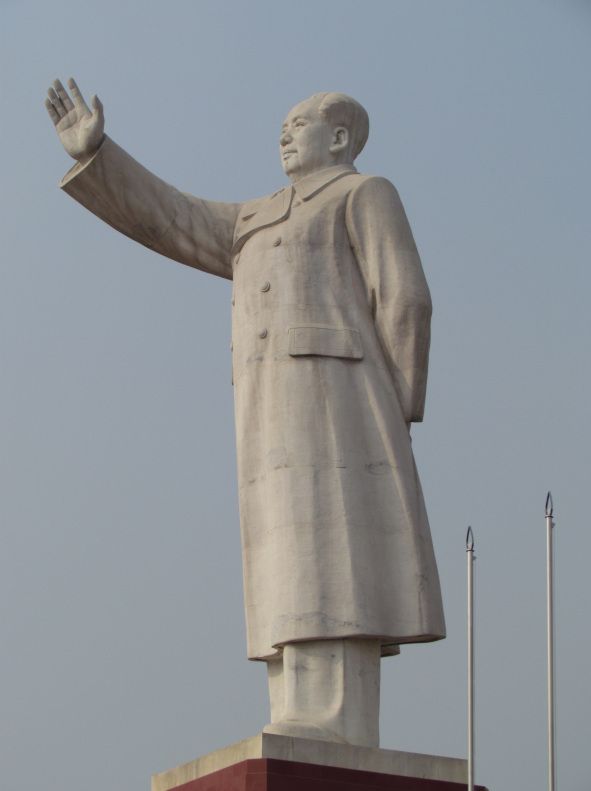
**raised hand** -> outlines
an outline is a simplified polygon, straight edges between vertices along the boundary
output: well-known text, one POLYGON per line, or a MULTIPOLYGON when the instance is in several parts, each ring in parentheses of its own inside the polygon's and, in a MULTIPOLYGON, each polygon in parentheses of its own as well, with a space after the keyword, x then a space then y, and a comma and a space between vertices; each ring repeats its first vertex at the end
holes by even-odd
POLYGON ((67 83, 72 95, 71 99, 60 80, 55 80, 48 91, 48 97, 45 101, 45 105, 50 117, 53 122, 61 142, 68 155, 84 164, 98 149, 104 137, 104 121, 103 106, 97 96, 91 98, 92 111, 87 105, 74 80, 70 79, 67 83))

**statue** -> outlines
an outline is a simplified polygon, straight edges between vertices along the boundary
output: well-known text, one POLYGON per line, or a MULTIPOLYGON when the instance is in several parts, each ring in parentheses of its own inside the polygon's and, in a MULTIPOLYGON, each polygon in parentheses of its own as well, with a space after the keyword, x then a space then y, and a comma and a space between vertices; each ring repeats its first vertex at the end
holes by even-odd
POLYGON ((103 108, 96 96, 88 107, 74 81, 69 80, 70 95, 56 80, 45 103, 64 148, 77 162, 60 183, 63 190, 116 229, 162 255, 233 282, 233 375, 248 658, 267 662, 272 717, 266 732, 378 747, 380 657, 398 653, 400 644, 437 640, 446 636, 440 590, 425 505, 411 447, 410 425, 423 419, 428 360, 431 300, 417 251, 398 193, 387 179, 359 174, 352 164, 366 142, 370 122, 361 104, 341 93, 317 93, 288 112, 280 134, 280 159, 291 184, 269 196, 242 203, 213 202, 181 193, 145 169, 104 134, 103 108))

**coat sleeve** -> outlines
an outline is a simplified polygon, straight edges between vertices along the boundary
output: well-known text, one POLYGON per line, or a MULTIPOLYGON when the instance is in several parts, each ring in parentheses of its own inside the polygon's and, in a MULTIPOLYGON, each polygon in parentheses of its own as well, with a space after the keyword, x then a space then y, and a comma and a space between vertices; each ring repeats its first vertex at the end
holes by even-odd
POLYGON ((400 199, 394 186, 386 179, 368 176, 349 195, 347 209, 347 230, 365 283, 375 325, 404 415, 407 422, 420 422, 423 418, 426 390, 430 338, 431 298, 414 240, 400 199))
POLYGON ((147 170, 106 136, 101 146, 92 159, 84 165, 76 164, 61 181, 60 187, 89 210, 117 230, 154 251, 179 262, 228 279, 232 278, 231 252, 233 235, 240 204, 214 202, 200 199, 180 192, 147 170))

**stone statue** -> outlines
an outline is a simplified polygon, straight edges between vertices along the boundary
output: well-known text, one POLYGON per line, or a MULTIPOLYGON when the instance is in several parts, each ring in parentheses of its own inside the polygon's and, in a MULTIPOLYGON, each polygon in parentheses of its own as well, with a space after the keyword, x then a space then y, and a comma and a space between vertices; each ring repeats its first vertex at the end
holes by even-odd
POLYGON ((184 194, 149 172, 104 134, 103 108, 96 96, 88 107, 74 81, 69 81, 70 94, 55 80, 45 104, 65 149, 77 162, 60 184, 79 203, 121 232, 167 258, 233 281, 233 372, 248 658, 267 662, 272 718, 264 731, 377 747, 380 657, 398 653, 400 644, 437 640, 446 636, 440 590, 425 505, 411 447, 410 424, 423 418, 427 374, 431 307, 430 295, 405 212, 395 189, 387 179, 359 174, 352 164, 366 142, 370 122, 361 104, 341 93, 317 93, 288 112, 280 134, 280 158, 291 184, 266 197, 242 203, 214 202, 184 194))

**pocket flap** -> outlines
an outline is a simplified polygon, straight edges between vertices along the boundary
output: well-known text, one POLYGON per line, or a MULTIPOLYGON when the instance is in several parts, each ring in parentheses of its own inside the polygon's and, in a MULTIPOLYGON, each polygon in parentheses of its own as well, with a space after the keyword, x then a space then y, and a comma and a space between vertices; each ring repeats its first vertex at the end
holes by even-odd
POLYGON ((315 326, 300 326, 289 328, 289 355, 294 356, 315 355, 354 359, 363 359, 363 352, 359 331, 352 329, 315 326))

